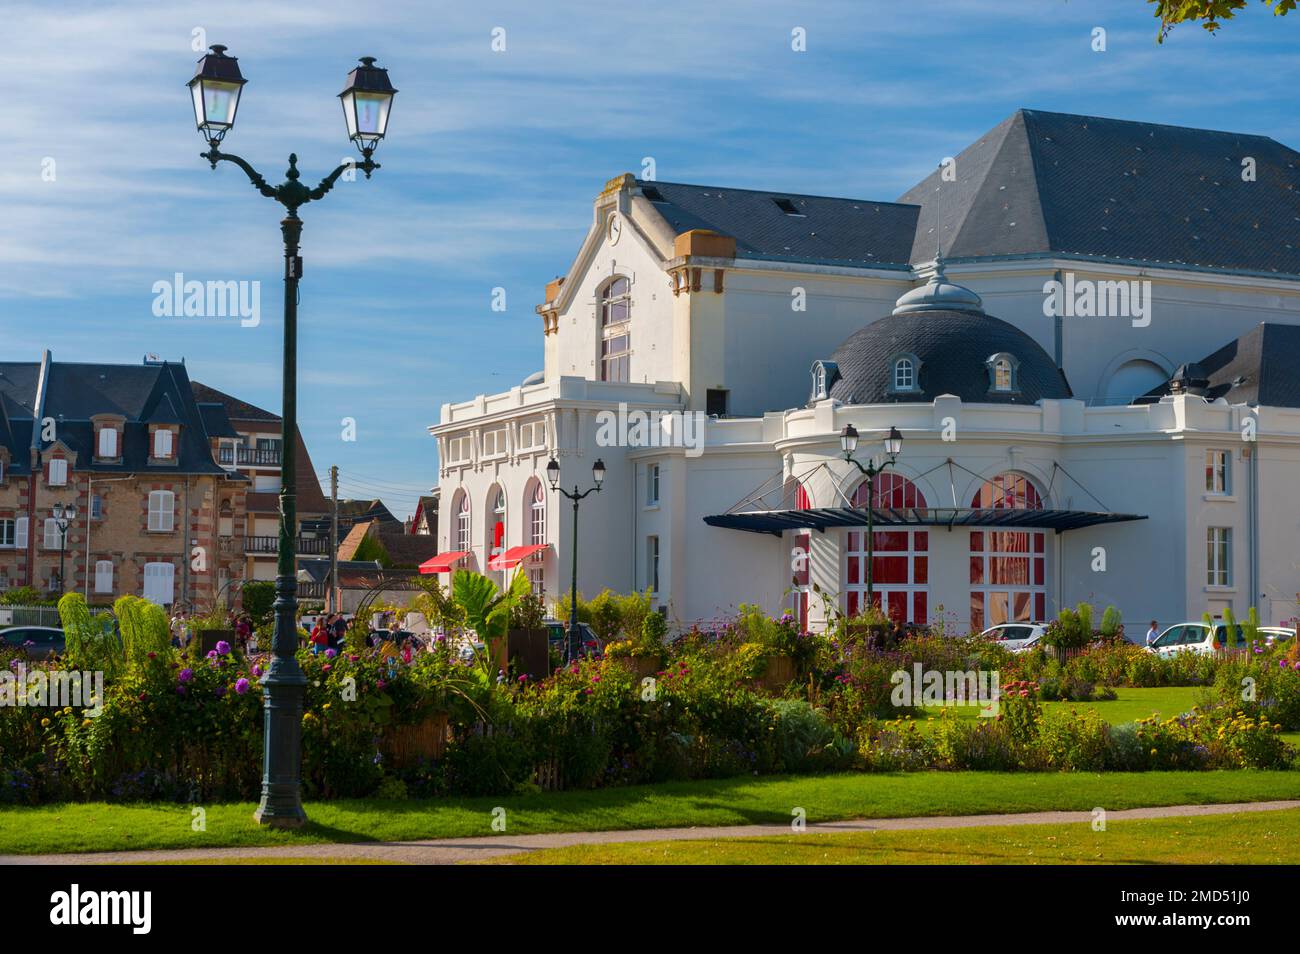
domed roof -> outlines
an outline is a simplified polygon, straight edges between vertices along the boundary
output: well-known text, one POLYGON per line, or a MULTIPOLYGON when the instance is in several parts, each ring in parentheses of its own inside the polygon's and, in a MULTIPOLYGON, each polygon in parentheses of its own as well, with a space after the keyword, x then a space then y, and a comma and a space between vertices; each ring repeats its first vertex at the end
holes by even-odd
POLYGON ((871 323, 846 339, 832 357, 838 375, 826 396, 848 404, 927 402, 948 393, 970 403, 1032 404, 1041 399, 1061 399, 1073 396, 1067 381, 1049 354, 1030 336, 1009 323, 985 314, 978 294, 946 279, 940 265, 934 277, 925 285, 903 294, 891 315, 871 323), (911 362, 911 388, 896 386, 909 381, 906 366, 898 377, 895 368, 901 358, 911 362), (997 374, 994 367, 1004 358, 1004 363, 997 374))

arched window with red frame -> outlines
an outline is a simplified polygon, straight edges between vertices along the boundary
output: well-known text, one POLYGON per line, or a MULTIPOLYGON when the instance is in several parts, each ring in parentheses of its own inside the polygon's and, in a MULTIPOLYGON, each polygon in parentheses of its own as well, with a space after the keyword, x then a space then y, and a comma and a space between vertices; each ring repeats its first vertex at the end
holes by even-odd
MULTIPOLYGON (((792 590, 792 614, 798 619, 801 630, 807 631, 809 621, 811 542, 811 534, 807 531, 797 531, 792 534, 791 550, 792 590)), ((796 510, 812 510, 810 497, 805 486, 794 477, 786 482, 783 498, 796 510)))
MULTIPOLYGON (((970 532, 969 576, 970 588, 970 625, 973 633, 1004 622, 1043 622, 1046 616, 1046 532, 1041 530, 1004 530, 992 528, 970 532)), ((1040 491, 1026 476, 1014 472, 1004 472, 984 481, 977 489, 971 500, 971 508, 985 510, 1041 510, 1045 506, 1040 491)))
MULTIPOLYGON (((929 530, 891 527, 873 530, 872 577, 873 603, 894 621, 923 624, 928 621, 929 530)), ((842 587, 845 594, 845 611, 850 617, 865 610, 867 598, 867 535, 865 530, 845 531, 845 548, 842 587)), ((875 477, 872 495, 875 511, 928 507, 924 493, 908 477, 888 469, 875 477)), ((852 507, 863 509, 868 503, 868 486, 865 480, 857 487, 851 499, 852 507)))

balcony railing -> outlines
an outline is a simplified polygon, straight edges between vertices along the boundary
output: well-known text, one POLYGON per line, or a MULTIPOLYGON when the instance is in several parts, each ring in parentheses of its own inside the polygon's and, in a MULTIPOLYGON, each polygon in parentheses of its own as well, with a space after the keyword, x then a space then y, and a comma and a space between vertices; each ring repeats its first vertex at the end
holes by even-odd
MULTIPOLYGON (((313 538, 298 536, 294 550, 298 554, 320 555, 329 554, 329 540, 325 537, 313 538)), ((274 554, 278 553, 279 538, 275 536, 252 536, 246 538, 246 552, 257 554, 274 554)))
POLYGON ((267 448, 233 447, 229 444, 219 447, 218 456, 218 463, 224 466, 281 466, 281 451, 278 447, 274 448, 267 448))

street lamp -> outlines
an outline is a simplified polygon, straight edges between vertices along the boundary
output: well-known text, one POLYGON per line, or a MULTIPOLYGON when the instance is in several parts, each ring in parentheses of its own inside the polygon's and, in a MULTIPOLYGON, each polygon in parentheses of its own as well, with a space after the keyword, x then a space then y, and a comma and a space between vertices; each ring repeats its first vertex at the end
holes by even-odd
POLYGON ((571 577, 571 610, 566 653, 567 661, 572 662, 580 657, 580 643, 578 633, 577 545, 578 539, 578 517, 579 501, 594 491, 599 492, 603 483, 606 469, 602 459, 597 459, 592 468, 592 475, 594 486, 580 493, 576 484, 571 492, 558 486, 560 475, 560 464, 552 457, 546 468, 547 478, 553 491, 557 491, 573 502, 572 572, 571 577))
POLYGON ((874 606, 873 565, 874 543, 873 521, 874 511, 874 482, 876 477, 895 462, 901 452, 903 437, 896 427, 891 427, 882 443, 884 454, 878 466, 873 459, 868 465, 863 465, 852 456, 858 446, 859 434, 852 424, 846 424, 841 433, 841 445, 845 460, 855 465, 866 478, 867 494, 867 553, 866 564, 867 608, 874 606))
POLYGON ((78 511, 74 505, 56 504, 52 509, 52 514, 60 533, 59 591, 60 599, 63 595, 65 590, 64 571, 64 565, 67 529, 76 519, 78 511))
POLYGON ((279 226, 283 236, 285 269, 280 514, 272 661, 260 682, 264 687, 264 771, 261 800, 254 817, 258 823, 279 827, 298 827, 307 820, 301 802, 301 719, 306 679, 297 661, 295 545, 296 511, 296 360, 298 287, 302 272, 302 260, 298 253, 302 227, 297 208, 326 196, 340 176, 354 167, 362 168, 368 180, 379 164, 373 161, 373 151, 384 137, 395 91, 388 81, 386 70, 375 66, 373 58, 366 57, 353 69, 341 94, 349 137, 361 151, 362 161, 342 163, 313 189, 300 182, 296 155, 291 153, 285 182, 273 187, 241 157, 221 152, 219 146, 233 127, 244 81, 236 58, 227 56, 225 46, 213 45, 200 61, 195 76, 189 81, 197 129, 210 147, 202 156, 215 171, 219 160, 238 165, 261 195, 278 201, 287 211, 279 226))

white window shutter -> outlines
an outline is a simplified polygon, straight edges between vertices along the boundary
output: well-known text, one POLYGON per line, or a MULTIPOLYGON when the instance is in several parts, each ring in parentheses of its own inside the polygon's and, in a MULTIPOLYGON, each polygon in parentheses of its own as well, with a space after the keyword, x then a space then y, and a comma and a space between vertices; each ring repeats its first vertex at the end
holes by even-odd
POLYGON ((15 525, 15 547, 21 549, 26 549, 28 545, 28 528, 29 518, 25 516, 17 518, 15 525))
POLYGON ((174 567, 169 563, 147 563, 144 568, 144 581, 143 594, 144 598, 161 605, 169 605, 174 601, 173 590, 174 567))
POLYGON ((101 561, 97 561, 95 565, 95 592, 100 593, 108 593, 112 592, 113 562, 106 560, 101 561))
POLYGON ((46 518, 44 522, 44 537, 43 544, 46 549, 59 549, 60 541, 60 534, 57 521, 53 518, 46 518))

